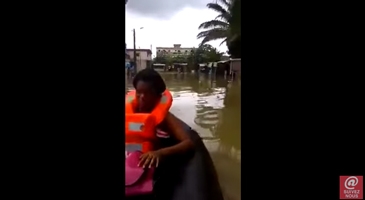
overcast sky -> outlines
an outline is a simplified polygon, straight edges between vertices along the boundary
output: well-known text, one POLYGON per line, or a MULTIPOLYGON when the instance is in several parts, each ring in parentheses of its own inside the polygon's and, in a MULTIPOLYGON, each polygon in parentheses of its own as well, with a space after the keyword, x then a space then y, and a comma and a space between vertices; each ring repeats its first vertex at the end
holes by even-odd
MULTIPOLYGON (((217 13, 206 8, 206 4, 215 1, 213 0, 129 0, 126 6, 126 38, 127 48, 133 48, 133 28, 136 28, 136 48, 146 48, 150 49, 152 44, 153 55, 155 55, 156 47, 171 47, 175 44, 181 44, 182 47, 197 47, 201 40, 196 39, 196 35, 200 32, 197 27, 203 22, 214 19, 217 15, 217 13), (143 30, 139 28, 143 26, 143 30)), ((221 52, 226 52, 227 50, 225 43, 220 46, 219 45, 223 40, 219 40, 208 43, 221 50, 221 52)))

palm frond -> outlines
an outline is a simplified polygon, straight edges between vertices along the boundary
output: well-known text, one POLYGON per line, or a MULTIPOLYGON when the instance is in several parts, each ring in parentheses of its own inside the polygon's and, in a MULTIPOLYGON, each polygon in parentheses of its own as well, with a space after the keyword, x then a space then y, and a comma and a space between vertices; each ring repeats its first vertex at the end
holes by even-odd
POLYGON ((197 35, 197 39, 200 39, 205 37, 208 36, 218 35, 219 36, 227 37, 228 33, 228 31, 226 29, 214 28, 212 29, 211 29, 204 31, 201 32, 197 35))
POLYGON ((219 28, 223 28, 227 29, 229 25, 227 22, 225 22, 218 20, 210 20, 212 21, 208 21, 201 24, 198 29, 205 29, 219 27, 219 28))
POLYGON ((197 36, 198 39, 202 39, 200 46, 206 44, 207 42, 219 39, 224 39, 220 44, 220 46, 225 43, 226 43, 230 51, 238 51, 237 56, 240 52, 239 42, 241 38, 241 11, 240 7, 241 3, 241 0, 217 0, 213 3, 208 3, 207 6, 208 8, 217 12, 217 17, 213 20, 205 22, 199 25, 199 29, 205 29, 204 31, 200 32, 197 36), (231 45, 235 45, 234 47, 231 45))
POLYGON ((227 9, 223 8, 221 5, 214 3, 208 3, 207 6, 208 8, 213 10, 221 14, 226 13, 227 13, 227 9))
POLYGON ((229 8, 230 7, 232 3, 230 2, 233 0, 216 0, 216 3, 220 2, 222 4, 226 7, 229 8))
POLYGON ((207 36, 209 34, 210 30, 208 30, 200 32, 197 36, 197 39, 200 39, 207 36))
POLYGON ((216 40, 219 39, 225 39, 227 37, 228 31, 225 29, 214 28, 209 30, 200 32, 197 36, 198 40, 199 39, 203 38, 201 45, 202 45, 210 41, 216 40))
POLYGON ((219 14, 215 19, 216 20, 220 20, 224 22, 229 22, 231 18, 232 17, 230 13, 226 12, 228 13, 219 14))
POLYGON ((224 43, 227 42, 227 37, 220 43, 219 47, 220 46, 224 43))

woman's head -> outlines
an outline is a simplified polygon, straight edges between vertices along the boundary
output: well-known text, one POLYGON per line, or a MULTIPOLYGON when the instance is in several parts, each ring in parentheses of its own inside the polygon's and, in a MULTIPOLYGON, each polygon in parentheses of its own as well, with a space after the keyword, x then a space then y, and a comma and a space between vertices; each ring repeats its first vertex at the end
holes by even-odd
POLYGON ((162 93, 166 90, 166 86, 162 78, 159 73, 152 69, 148 68, 142 70, 137 73, 133 80, 133 85, 136 91, 136 96, 138 100, 138 106, 140 111, 143 112, 151 112, 156 105, 160 100, 162 93))

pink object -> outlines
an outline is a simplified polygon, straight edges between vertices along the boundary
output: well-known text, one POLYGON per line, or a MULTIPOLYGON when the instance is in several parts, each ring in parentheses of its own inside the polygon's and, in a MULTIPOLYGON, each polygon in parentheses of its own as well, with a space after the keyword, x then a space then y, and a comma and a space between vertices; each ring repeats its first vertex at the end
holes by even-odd
POLYGON ((125 177, 125 195, 128 196, 133 196, 151 194, 153 191, 153 178, 154 168, 146 168, 138 167, 139 159, 142 154, 143 153, 139 151, 135 151, 127 155, 125 163, 125 168, 126 172, 125 177))

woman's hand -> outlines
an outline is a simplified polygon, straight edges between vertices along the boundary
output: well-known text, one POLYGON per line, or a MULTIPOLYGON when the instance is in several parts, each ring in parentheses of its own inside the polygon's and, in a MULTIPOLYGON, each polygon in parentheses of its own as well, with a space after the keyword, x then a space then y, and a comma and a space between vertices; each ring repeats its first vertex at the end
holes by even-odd
POLYGON ((158 167, 159 162, 161 158, 161 153, 160 153, 157 151, 153 151, 146 153, 142 155, 141 155, 139 164, 138 165, 138 166, 142 166, 144 168, 146 167, 151 168, 153 166, 158 167))

